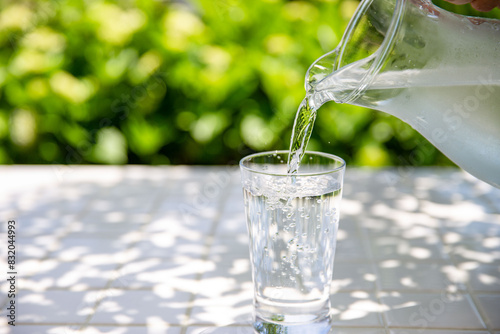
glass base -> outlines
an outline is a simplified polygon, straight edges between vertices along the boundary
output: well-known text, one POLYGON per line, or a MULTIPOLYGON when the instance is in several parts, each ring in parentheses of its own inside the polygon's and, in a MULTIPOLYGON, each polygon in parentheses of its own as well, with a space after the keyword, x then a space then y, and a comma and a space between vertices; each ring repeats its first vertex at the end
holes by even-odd
POLYGON ((324 318, 311 322, 294 323, 267 321, 258 317, 256 317, 253 325, 255 332, 259 334, 325 334, 329 333, 332 328, 332 320, 330 316, 325 316, 324 318))

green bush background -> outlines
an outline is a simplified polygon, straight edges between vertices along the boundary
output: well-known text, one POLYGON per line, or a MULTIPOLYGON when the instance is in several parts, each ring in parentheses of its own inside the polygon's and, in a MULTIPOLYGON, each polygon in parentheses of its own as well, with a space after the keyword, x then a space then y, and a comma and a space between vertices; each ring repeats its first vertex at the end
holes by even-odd
MULTIPOLYGON (((153 1, 96 1, 72 0, 34 1, 0 1, 0 163, 117 164, 131 163, 150 164, 231 164, 250 152, 288 148, 296 109, 304 96, 304 76, 308 67, 315 59, 336 47, 358 2, 353 0, 309 1, 261 0, 195 0, 183 2, 153 1)), ((390 165, 447 165, 452 164, 408 125, 386 114, 352 106, 329 103, 320 109, 309 148, 342 155, 351 164, 375 166, 390 165)), ((472 14, 468 5, 457 10, 472 14)), ((498 8, 486 15, 499 15, 498 8)))

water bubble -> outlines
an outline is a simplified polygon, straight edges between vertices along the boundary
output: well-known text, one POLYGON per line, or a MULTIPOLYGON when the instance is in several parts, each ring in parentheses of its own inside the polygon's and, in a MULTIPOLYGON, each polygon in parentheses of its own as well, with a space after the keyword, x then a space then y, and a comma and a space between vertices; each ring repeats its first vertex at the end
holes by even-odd
POLYGON ((321 204, 322 202, 321 198, 320 200, 319 198, 317 201, 318 204, 321 204))
POLYGON ((280 273, 283 275, 281 276, 286 276, 288 274, 285 272, 280 273))
POLYGON ((316 227, 316 229, 320 229, 321 227, 322 226, 318 224, 316 227))
POLYGON ((307 233, 302 233, 302 237, 307 237, 307 233))
POLYGON ((330 229, 329 231, 329 228, 325 229, 324 232, 325 234, 329 233, 330 229))
POLYGON ((295 227, 296 225, 296 223, 290 223, 289 226, 291 228, 295 227))
POLYGON ((294 276, 290 275, 289 277, 291 281, 295 281, 296 279, 294 276))

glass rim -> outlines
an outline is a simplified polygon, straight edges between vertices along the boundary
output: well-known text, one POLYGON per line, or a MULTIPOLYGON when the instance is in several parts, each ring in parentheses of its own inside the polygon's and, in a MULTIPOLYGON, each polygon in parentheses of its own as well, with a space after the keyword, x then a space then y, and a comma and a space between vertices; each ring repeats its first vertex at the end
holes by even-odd
MULTIPOLYGON (((287 177, 292 175, 286 173, 282 173, 261 171, 244 165, 245 162, 255 157, 268 155, 279 154, 286 154, 288 157, 290 150, 276 150, 274 151, 267 151, 254 153, 244 157, 239 161, 239 165, 241 169, 254 173, 272 176, 276 176, 287 177)), ((334 160, 340 162, 341 164, 340 166, 333 168, 329 168, 324 171, 319 172, 303 173, 299 173, 292 176, 299 177, 309 176, 324 175, 334 173, 344 170, 346 165, 345 160, 338 156, 333 154, 315 151, 305 151, 304 155, 309 154, 320 156, 334 160)))

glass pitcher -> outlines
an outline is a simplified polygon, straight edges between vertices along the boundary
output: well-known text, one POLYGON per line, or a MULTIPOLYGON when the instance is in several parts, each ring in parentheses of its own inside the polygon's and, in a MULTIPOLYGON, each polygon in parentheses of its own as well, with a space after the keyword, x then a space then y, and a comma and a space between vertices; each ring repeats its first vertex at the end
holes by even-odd
POLYGON ((395 116, 409 124, 458 165, 480 179, 500 188, 500 21, 462 16, 445 11, 426 0, 363 0, 348 26, 339 47, 314 61, 306 75, 307 98, 311 107, 317 109, 327 101, 353 104, 379 110, 395 116))

